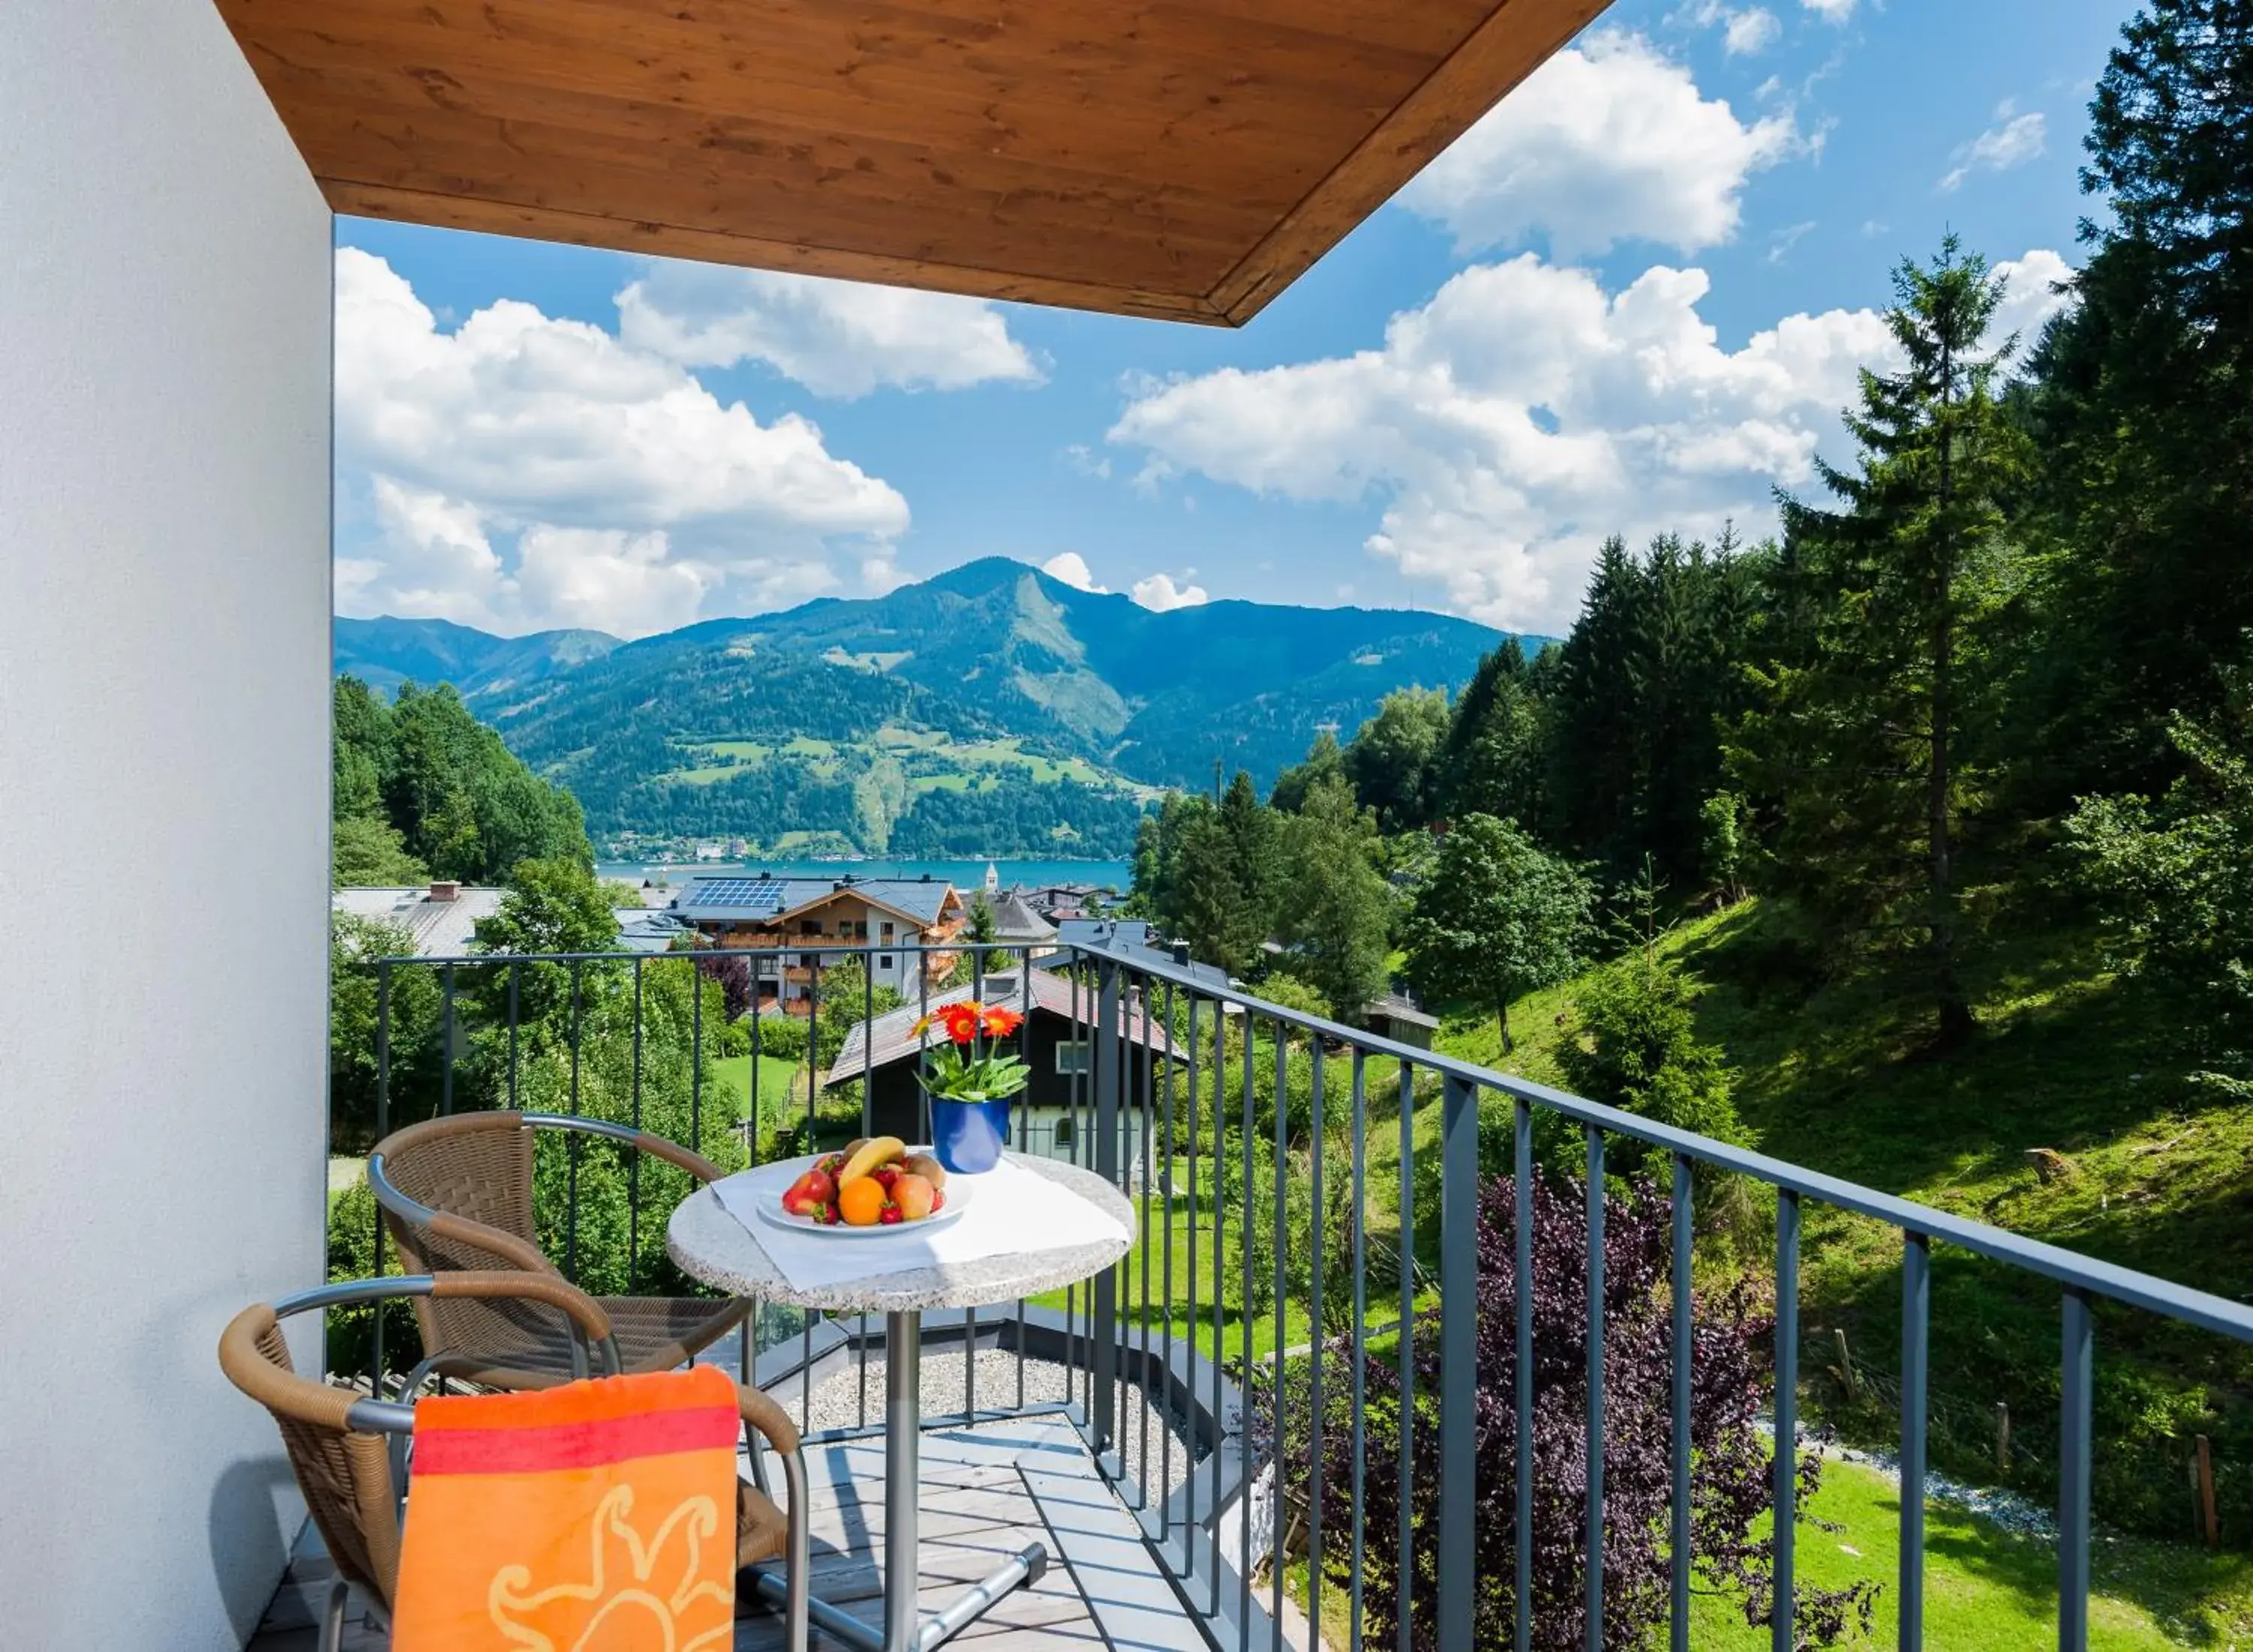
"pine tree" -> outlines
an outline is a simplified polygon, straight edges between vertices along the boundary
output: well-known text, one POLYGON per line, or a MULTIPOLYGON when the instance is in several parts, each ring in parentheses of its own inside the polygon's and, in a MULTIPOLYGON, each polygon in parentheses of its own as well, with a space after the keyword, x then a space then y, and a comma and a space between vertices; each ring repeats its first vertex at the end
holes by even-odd
POLYGON ((2019 777, 2024 807, 2039 817, 2059 813, 2089 791, 2160 791, 2184 767, 2168 732, 2174 713, 2209 718, 2222 708, 2222 672, 2253 619, 2253 561, 2243 550, 2249 498, 2253 500, 2253 4, 2245 0, 2148 0, 2111 55, 2092 101, 2082 187, 2110 208, 2081 227, 2090 258, 2074 284, 2078 303, 2054 320, 2035 352, 2025 414, 2046 460, 2040 500, 2054 547, 2043 564, 2039 612, 2026 652, 2028 759, 2019 777))
POLYGON ((1721 777, 1721 731, 1747 705, 1742 663, 1761 612, 1761 574, 1770 552, 1747 553, 1726 529, 1714 546, 1661 534, 1639 558, 1615 540, 1604 547, 1580 618, 1557 656, 1555 687, 1544 705, 1548 745, 1545 825, 1548 834, 1569 852, 1598 860, 1616 877, 1629 877, 1647 857, 1672 880, 1696 876, 1699 810, 1721 777))
POLYGON ((1783 499, 1796 597, 1818 615, 1804 664, 1780 664, 1761 678, 1768 702, 1744 723, 1735 764, 1754 790, 1781 798, 1784 819, 1775 852, 1785 884, 1842 932, 1922 935, 1943 1042, 1962 1036, 1972 1022, 1959 971, 1960 845, 1964 812, 1977 796, 1977 754, 1964 744, 1981 690, 1983 629, 2007 587, 2012 557, 2002 506, 2021 476, 2021 441, 1994 399, 1995 379, 2012 346, 1984 347, 2003 283, 1950 235, 1929 266, 1905 261, 1895 274, 1896 303, 1886 320, 1906 365, 1897 373, 1862 373, 1860 407, 1846 421, 1862 451, 1858 470, 1820 469, 1845 508, 1835 512, 1783 499))
POLYGON ((1540 782, 1544 755, 1543 706, 1520 643, 1513 636, 1484 657, 1456 702, 1445 743, 1438 758, 1440 808, 1446 816, 1479 813, 1524 821, 1538 819, 1542 805, 1540 782))
POLYGON ((1357 808, 1350 788, 1341 776, 1319 780, 1308 792, 1300 812, 1283 821, 1281 861, 1289 870, 1279 893, 1278 929, 1293 958, 1285 967, 1324 995, 1335 1020, 1357 1023, 1368 1003, 1384 989, 1393 896, 1374 863, 1379 843, 1373 812, 1357 808))

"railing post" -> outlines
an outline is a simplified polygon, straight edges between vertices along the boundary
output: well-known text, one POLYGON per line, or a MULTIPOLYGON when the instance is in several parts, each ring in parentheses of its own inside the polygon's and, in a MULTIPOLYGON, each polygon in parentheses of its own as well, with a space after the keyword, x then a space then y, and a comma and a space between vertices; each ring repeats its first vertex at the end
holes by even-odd
POLYGON ((2086 1652, 2089 1633, 2089 1596, 2090 1579, 2090 1485, 2092 1454, 2093 1320, 2089 1296, 2082 1290, 2068 1288, 2063 1295, 2059 1526, 2059 1646, 2061 1652, 2086 1652))
MULTIPOLYGON (((1121 989, 1120 965, 1107 958, 1099 964, 1096 1025, 1091 1039, 1095 1071, 1096 1110, 1095 1168, 1099 1176, 1114 1186, 1120 1183, 1119 1121, 1121 1084, 1120 1052, 1115 1033, 1120 1024, 1121 989)), ((1115 1268, 1105 1268, 1091 1282, 1093 1324, 1091 1421, 1097 1453, 1108 1453, 1114 1446, 1118 1355, 1116 1319, 1118 1280, 1115 1268)))
POLYGON ((1475 1568, 1475 1530, 1477 1471, 1475 1431, 1478 1285, 1478 1098, 1475 1084, 1452 1074, 1445 1080, 1441 1131, 1440 1478, 1438 1531, 1439 1642, 1441 1652, 1469 1652, 1473 1643, 1475 1568))
POLYGON ((1901 1341, 1898 1642, 1900 1652, 1922 1652, 1923 1639, 1926 1476, 1928 1456, 1928 1392, 1930 1251, 1929 1240, 1921 1232, 1904 1233, 1901 1341))

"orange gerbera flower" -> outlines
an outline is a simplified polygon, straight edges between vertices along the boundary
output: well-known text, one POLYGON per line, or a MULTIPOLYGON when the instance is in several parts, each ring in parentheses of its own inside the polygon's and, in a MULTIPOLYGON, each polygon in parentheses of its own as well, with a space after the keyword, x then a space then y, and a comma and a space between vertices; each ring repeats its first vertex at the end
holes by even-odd
POLYGON ((1022 1024, 1023 1017, 1019 1012, 1000 1007, 993 1007, 986 1009, 981 1019, 982 1030, 989 1036, 1004 1037, 1013 1033, 1022 1024))
POLYGON ((980 1026, 983 1007, 974 1001, 959 1001, 943 1006, 928 1013, 917 1022, 913 1030, 918 1038, 932 1023, 941 1024, 952 1042, 968 1045, 975 1038, 980 1026))

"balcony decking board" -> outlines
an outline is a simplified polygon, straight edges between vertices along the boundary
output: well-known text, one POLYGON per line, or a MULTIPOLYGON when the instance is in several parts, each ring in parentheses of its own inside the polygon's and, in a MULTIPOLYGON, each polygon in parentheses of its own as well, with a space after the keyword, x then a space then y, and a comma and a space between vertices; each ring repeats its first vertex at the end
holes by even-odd
MULTIPOLYGON (((920 1593, 924 1611, 935 1611, 1011 1554, 1039 1541, 1049 1548, 1051 1565, 1040 1581, 1013 1593, 953 1642, 985 1652, 1095 1652, 1109 1644, 1128 1649, 1187 1644, 1193 1632, 1176 1618, 1172 1640, 1151 1637, 1167 1588, 1147 1551, 1131 1540, 1133 1522, 1097 1474, 1075 1430, 1058 1418, 1044 1417, 925 1433, 923 1439, 920 1593)), ((814 1589, 832 1604, 873 1624, 881 1619, 882 1599, 879 1558, 884 1530, 882 1442, 864 1439, 808 1447, 814 1589)), ((314 1652, 317 1633, 315 1619, 334 1569, 310 1533, 246 1652, 314 1652)), ((738 1621, 735 1652, 785 1652, 780 1619, 761 1612, 738 1621)), ((385 1638, 367 1624, 355 1599, 345 1636, 345 1652, 383 1652, 385 1638)), ((816 1649, 837 1645, 816 1631, 816 1649)))

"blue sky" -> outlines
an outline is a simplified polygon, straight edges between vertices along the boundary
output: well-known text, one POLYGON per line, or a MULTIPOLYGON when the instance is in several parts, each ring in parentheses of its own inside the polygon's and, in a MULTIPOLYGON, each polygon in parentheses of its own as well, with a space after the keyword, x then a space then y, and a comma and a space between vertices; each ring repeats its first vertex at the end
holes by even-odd
POLYGON ((1835 412, 1887 348, 1874 314, 1900 256, 1929 254, 1949 227, 2013 275, 2011 324, 2038 326, 2075 254, 2080 149, 2089 90, 2131 5, 2106 0, 1623 0, 1244 330, 1217 331, 681 265, 550 245, 338 220, 338 603, 340 612, 434 615, 510 633, 574 624, 634 635, 827 595, 863 595, 986 554, 1008 554, 1157 605, 1207 598, 1442 608, 1517 630, 1563 631, 1606 533, 1765 532, 1771 487, 1812 490, 1812 455, 1846 459, 1835 412))

